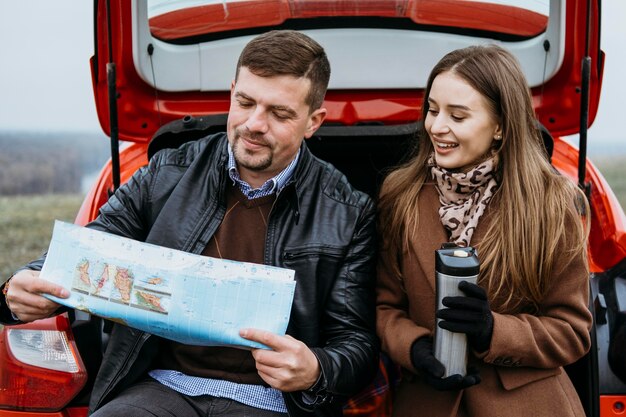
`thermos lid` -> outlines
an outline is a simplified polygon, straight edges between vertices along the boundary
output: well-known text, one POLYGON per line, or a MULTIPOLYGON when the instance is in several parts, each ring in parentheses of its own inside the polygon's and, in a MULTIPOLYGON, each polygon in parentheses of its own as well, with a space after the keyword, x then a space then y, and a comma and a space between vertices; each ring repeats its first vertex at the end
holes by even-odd
POLYGON ((476 254, 476 250, 472 247, 445 246, 435 251, 435 268, 438 273, 440 273, 452 276, 475 276, 479 274, 480 268, 480 263, 476 254))

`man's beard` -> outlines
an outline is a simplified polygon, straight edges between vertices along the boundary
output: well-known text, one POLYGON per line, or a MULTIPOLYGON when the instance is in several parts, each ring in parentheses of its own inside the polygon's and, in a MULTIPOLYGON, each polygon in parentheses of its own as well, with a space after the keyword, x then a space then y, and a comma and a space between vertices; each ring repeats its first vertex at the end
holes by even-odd
POLYGON ((273 161, 273 150, 271 146, 262 134, 253 133, 241 128, 235 128, 235 136, 232 147, 234 157, 237 165, 252 171, 261 171, 270 167, 273 161), (240 146, 242 139, 242 135, 254 142, 261 143, 267 147, 267 153, 265 156, 251 153, 242 146, 240 146), (245 130, 245 134, 241 132, 245 130))

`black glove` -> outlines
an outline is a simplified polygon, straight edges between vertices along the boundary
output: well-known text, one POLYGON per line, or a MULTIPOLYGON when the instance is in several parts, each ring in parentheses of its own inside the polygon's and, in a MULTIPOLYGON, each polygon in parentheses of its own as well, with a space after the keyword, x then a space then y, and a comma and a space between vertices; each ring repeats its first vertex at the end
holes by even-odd
POLYGON ((481 380, 477 370, 468 368, 468 373, 465 377, 459 374, 452 375, 446 378, 442 378, 445 372, 445 368, 443 364, 433 356, 433 342, 431 337, 423 337, 416 340, 411 347, 411 360, 415 368, 424 374, 426 382, 435 389, 440 391, 459 390, 478 384, 481 380))
POLYGON ((442 300, 442 304, 448 308, 439 309, 436 313, 436 317, 442 319, 438 324, 439 327, 457 333, 466 333, 469 345, 475 350, 479 352, 486 351, 490 346, 493 330, 493 316, 489 306, 485 290, 477 285, 466 281, 461 281, 457 287, 467 296, 445 297, 442 300))

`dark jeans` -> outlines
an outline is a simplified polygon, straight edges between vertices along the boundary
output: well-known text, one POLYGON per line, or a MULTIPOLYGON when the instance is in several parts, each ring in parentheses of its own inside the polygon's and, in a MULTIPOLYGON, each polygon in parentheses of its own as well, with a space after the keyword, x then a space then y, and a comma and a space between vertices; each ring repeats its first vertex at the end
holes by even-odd
POLYGON ((177 392, 153 379, 149 378, 133 385, 95 412, 92 417, 136 416, 141 417, 192 417, 196 416, 211 417, 286 417, 286 414, 259 409, 245 405, 230 399, 213 397, 208 395, 194 396, 188 396, 177 392))

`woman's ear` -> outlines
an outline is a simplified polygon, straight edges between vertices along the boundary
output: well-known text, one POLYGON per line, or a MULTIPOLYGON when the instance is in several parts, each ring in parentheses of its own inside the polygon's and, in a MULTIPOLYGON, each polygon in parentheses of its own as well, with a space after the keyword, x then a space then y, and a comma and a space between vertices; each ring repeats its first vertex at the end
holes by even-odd
POLYGON ((502 128, 499 126, 501 125, 497 125, 496 129, 494 133, 493 139, 497 141, 502 140, 502 128))

